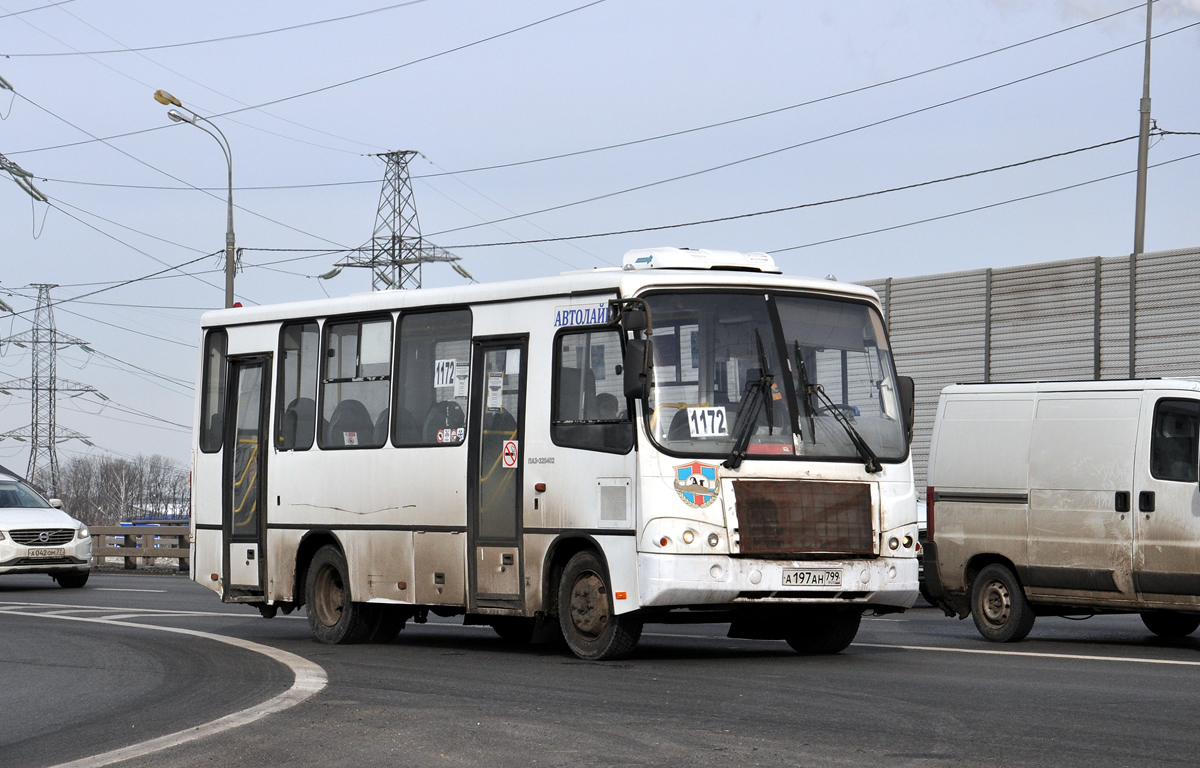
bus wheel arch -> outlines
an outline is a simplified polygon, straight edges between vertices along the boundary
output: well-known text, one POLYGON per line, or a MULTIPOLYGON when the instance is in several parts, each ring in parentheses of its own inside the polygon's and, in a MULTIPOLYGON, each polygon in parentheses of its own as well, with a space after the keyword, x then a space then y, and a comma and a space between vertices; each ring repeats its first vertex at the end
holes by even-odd
POLYGON ((341 543, 332 532, 324 530, 317 530, 308 533, 303 537, 297 549, 295 561, 295 582, 293 588, 294 606, 299 607, 305 605, 307 601, 306 593, 308 572, 313 558, 320 549, 325 546, 332 546, 345 553, 341 543))

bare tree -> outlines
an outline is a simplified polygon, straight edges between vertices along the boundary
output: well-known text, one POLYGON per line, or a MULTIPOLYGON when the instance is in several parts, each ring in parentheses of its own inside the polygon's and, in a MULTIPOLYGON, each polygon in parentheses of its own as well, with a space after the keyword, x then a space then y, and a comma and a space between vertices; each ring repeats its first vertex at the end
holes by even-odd
MULTIPOLYGON (((187 471, 178 463, 158 455, 148 457, 140 455, 133 460, 107 456, 74 457, 61 465, 59 481, 60 495, 68 512, 89 525, 103 525, 138 519, 170 519, 188 515, 190 506, 190 484, 187 471)), ((35 485, 42 485, 34 478, 35 485)))

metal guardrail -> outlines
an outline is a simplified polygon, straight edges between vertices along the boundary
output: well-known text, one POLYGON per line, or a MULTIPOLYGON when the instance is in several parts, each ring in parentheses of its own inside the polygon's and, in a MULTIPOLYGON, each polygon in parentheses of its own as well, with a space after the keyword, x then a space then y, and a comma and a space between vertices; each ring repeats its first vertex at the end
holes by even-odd
POLYGON ((161 558, 177 559, 179 571, 187 571, 190 554, 190 528, 186 525, 127 525, 123 526, 88 526, 93 539, 92 560, 93 565, 102 564, 108 557, 123 557, 125 570, 136 570, 138 558, 142 560, 142 565, 152 565, 154 560, 161 558))

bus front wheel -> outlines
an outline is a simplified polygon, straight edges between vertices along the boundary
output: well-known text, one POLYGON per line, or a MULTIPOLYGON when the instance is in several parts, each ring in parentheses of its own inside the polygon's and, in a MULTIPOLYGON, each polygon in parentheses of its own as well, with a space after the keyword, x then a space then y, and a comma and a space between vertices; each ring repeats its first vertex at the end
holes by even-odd
POLYGON ((339 644, 360 643, 367 639, 375 627, 368 606, 352 602, 348 586, 348 571, 345 558, 335 546, 327 545, 317 551, 310 564, 307 575, 306 594, 308 622, 317 641, 327 644, 339 644))
POLYGON ((560 581, 558 597, 559 620, 563 635, 571 650, 581 659, 596 661, 620 659, 629 655, 638 643, 642 629, 641 619, 631 614, 615 615, 606 568, 594 552, 584 551, 574 555, 567 564, 560 581))

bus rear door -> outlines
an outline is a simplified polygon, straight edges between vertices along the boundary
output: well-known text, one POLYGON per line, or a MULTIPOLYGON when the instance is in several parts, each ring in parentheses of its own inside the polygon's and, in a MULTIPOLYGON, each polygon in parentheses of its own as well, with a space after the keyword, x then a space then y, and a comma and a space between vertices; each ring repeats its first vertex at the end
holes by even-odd
POLYGON ((232 601, 251 601, 263 598, 266 568, 264 538, 266 502, 267 411, 270 373, 269 356, 229 359, 229 379, 223 474, 222 526, 223 530, 225 599, 232 601))

